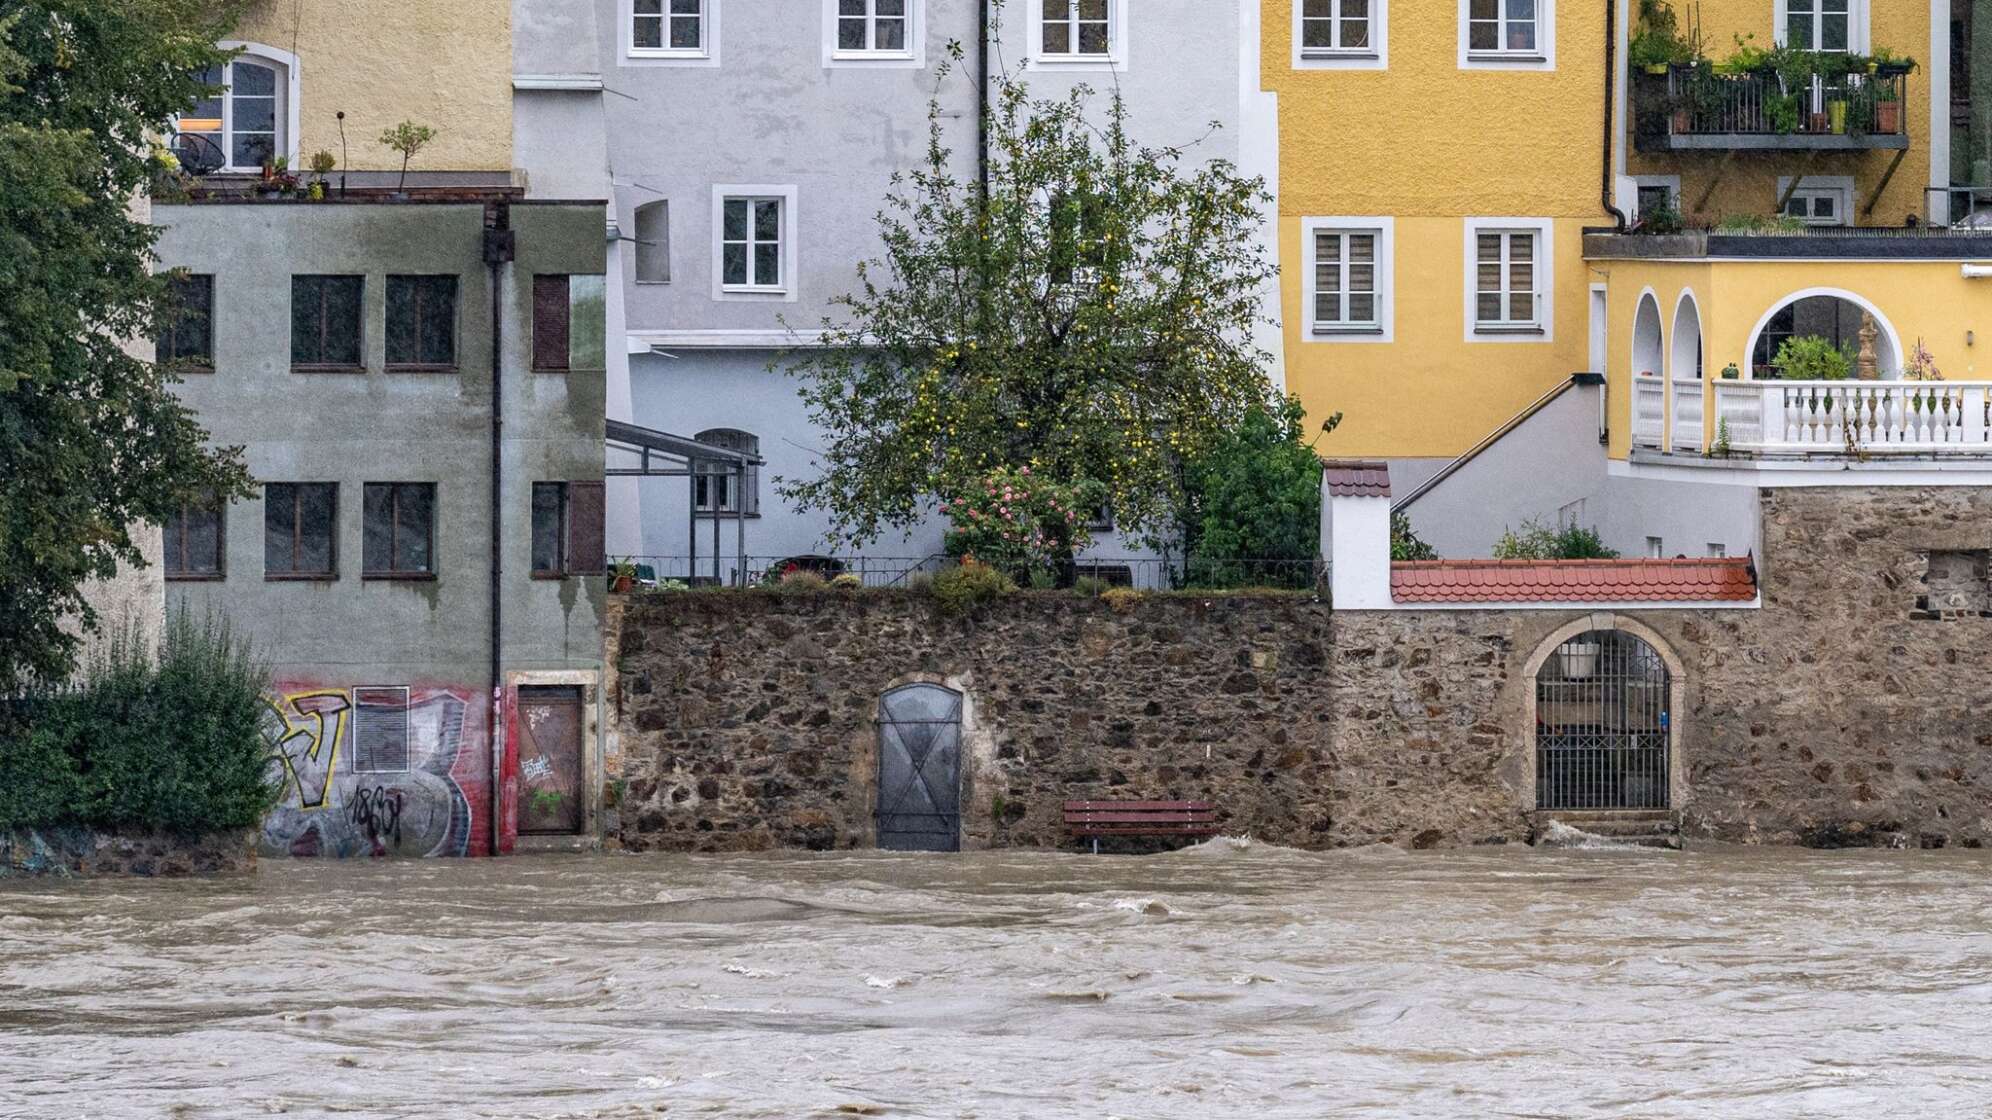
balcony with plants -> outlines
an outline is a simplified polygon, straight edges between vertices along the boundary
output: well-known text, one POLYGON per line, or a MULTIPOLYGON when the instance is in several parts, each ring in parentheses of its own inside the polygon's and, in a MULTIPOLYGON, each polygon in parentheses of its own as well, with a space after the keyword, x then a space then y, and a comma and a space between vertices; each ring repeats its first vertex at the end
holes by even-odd
POLYGON ((1992 285, 1992 230, 1807 226, 1793 219, 1738 216, 1715 228, 1624 233, 1588 230, 1583 249, 1592 269, 1607 278, 1608 338, 1626 339, 1625 350, 1612 343, 1606 371, 1621 413, 1611 427, 1627 434, 1632 460, 1738 465, 1771 460, 1831 460, 1856 470, 1910 462, 1945 463, 1944 469, 1992 469, 1992 370, 1983 369, 1976 330, 1992 285))
POLYGON ((1750 37, 1739 37, 1731 54, 1719 60, 1709 58, 1698 25, 1683 33, 1672 9, 1659 0, 1644 0, 1630 46, 1634 143, 1640 151, 1835 151, 1904 150, 1910 145, 1907 117, 1910 75, 1918 64, 1912 59, 1879 47, 1872 55, 1788 46, 1758 47, 1750 37))

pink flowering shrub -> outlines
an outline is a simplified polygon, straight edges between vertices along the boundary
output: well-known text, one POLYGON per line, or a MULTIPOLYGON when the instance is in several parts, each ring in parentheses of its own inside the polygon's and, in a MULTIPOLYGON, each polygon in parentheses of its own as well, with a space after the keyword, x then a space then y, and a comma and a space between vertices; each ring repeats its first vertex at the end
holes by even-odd
POLYGON ((971 556, 984 563, 1008 571, 1035 569, 1050 571, 1092 542, 1089 528, 1098 487, 1089 483, 1059 483, 1035 474, 1027 467, 997 469, 963 492, 944 501, 943 509, 952 523, 944 544, 950 556, 971 556))

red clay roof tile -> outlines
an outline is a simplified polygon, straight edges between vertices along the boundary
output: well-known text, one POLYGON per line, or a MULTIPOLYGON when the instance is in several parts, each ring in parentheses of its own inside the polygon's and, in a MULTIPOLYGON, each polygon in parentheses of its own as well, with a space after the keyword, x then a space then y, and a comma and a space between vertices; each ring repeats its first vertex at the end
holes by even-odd
POLYGON ((1537 561, 1533 560, 1447 560, 1392 563, 1391 581, 1393 600, 1402 603, 1611 602, 1748 602, 1757 596, 1754 562, 1748 557, 1702 559, 1537 561))

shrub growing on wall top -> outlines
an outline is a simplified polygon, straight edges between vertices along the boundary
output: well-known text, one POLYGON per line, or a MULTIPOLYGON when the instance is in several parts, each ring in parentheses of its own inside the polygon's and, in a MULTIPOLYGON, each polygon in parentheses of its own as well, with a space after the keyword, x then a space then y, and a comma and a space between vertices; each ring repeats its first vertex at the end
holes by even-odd
POLYGON ((0 828, 80 825, 107 830, 167 830, 189 834, 256 828, 277 797, 260 724, 270 675, 224 621, 212 616, 196 621, 183 610, 171 617, 155 653, 144 631, 128 625, 87 665, 73 687, 17 701, 0 732, 0 828))

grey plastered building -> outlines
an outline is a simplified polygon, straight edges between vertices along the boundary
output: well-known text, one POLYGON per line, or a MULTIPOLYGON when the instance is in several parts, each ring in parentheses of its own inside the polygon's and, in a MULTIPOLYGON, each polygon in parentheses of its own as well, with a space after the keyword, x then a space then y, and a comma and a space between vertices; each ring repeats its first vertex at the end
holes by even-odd
MULTIPOLYGON (((981 20, 989 12, 988 70, 1023 78, 1038 96, 1057 97, 1077 82, 1126 94, 1140 143, 1189 146, 1187 159, 1228 159, 1253 174, 1275 175, 1274 118, 1258 79, 1259 0, 1108 0, 1106 39, 1047 50, 1045 0, 787 0, 776 6, 736 0, 596 0, 586 7, 546 0, 514 0, 515 150, 534 194, 606 191, 619 239, 611 251, 609 417, 758 453, 766 463, 742 494, 709 488, 700 516, 691 507, 697 490, 680 480, 611 480, 609 551, 651 558, 665 576, 694 549, 709 558, 714 517, 745 505, 747 571, 828 551, 826 516, 790 509, 775 492, 775 479, 810 477, 822 443, 791 378, 770 365, 835 312, 830 300, 856 287, 858 262, 881 255, 876 222, 895 173, 917 169, 926 155, 929 104, 936 105, 958 175, 975 174, 981 20)), ((870 557, 918 559, 941 552, 944 521, 933 517, 906 535, 873 542, 870 557)), ((733 524, 718 538, 727 573, 740 566, 733 524)), ((1136 552, 1110 533, 1094 547, 1095 557, 1136 552)), ((1278 358, 1278 334, 1270 328, 1260 342, 1278 358)))
POLYGON ((604 390, 601 297, 603 203, 526 201, 510 189, 454 189, 397 197, 373 191, 311 203, 231 194, 155 208, 162 267, 185 270, 197 323, 174 344, 190 371, 180 389, 218 445, 240 445, 260 494, 167 528, 169 595, 177 604, 220 608, 276 669, 268 729, 284 799, 264 828, 264 850, 278 855, 475 854, 509 850, 520 833, 592 834, 600 811, 601 519, 604 390))

